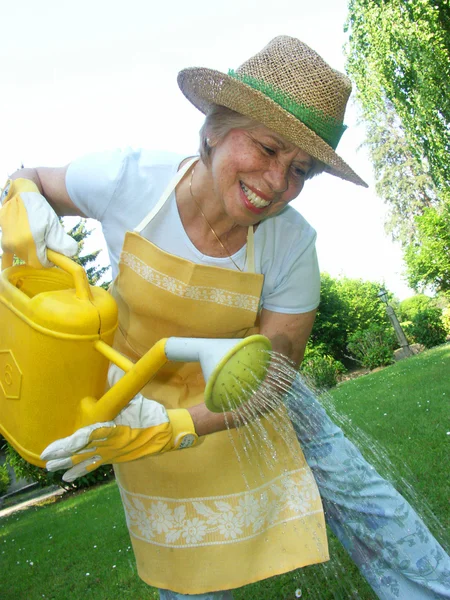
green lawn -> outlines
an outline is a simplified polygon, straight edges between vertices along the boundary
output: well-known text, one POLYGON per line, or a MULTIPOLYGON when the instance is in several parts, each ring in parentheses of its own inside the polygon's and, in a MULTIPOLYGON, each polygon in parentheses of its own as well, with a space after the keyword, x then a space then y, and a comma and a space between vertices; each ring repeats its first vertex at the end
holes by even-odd
MULTIPOLYGON (((39 599, 72 600, 157 599, 158 594, 138 579, 118 492, 114 482, 74 495, 66 495, 63 500, 17 512, 0 520, 0 599, 5 600, 35 600, 39 599)), ((448 447, 450 442, 448 401, 450 394, 450 345, 447 344, 372 374, 341 385, 323 400, 329 411, 335 414, 350 437, 355 438, 366 456, 381 471, 403 489, 422 512, 432 511, 437 519, 429 524, 440 537, 449 521, 448 447), (363 432, 368 433, 378 444, 368 444, 363 432), (402 477, 412 484, 416 493, 410 493, 402 477)), ((236 590, 236 600, 294 600, 298 589, 302 589, 302 598, 321 600, 360 598, 371 600, 376 598, 331 535, 330 544, 332 560, 324 565, 311 567, 236 590)))

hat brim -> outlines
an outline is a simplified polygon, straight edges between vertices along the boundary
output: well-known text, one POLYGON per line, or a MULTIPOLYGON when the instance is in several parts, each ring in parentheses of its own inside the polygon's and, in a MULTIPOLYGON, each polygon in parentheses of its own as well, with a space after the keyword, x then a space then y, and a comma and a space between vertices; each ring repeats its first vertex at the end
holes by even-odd
POLYGON ((325 141, 298 119, 264 94, 239 80, 218 71, 205 68, 192 67, 182 70, 178 75, 178 84, 182 92, 191 103, 206 115, 213 104, 221 105, 253 119, 281 135, 286 139, 326 165, 325 171, 331 174, 364 187, 369 187, 325 141))

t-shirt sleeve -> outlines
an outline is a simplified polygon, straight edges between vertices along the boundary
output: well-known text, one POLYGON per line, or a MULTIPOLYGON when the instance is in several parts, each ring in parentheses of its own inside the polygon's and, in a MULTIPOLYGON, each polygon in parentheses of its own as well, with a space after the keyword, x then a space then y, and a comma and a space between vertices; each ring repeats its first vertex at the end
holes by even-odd
POLYGON ((316 249, 316 231, 310 227, 304 238, 293 242, 276 267, 278 274, 271 289, 263 299, 263 308, 276 312, 291 314, 297 314, 311 311, 318 307, 320 300, 320 272, 316 249))
POLYGON ((70 199, 83 213, 87 217, 101 221, 113 197, 126 163, 129 151, 125 150, 116 150, 90 154, 77 159, 70 164, 66 173, 66 186, 70 199))

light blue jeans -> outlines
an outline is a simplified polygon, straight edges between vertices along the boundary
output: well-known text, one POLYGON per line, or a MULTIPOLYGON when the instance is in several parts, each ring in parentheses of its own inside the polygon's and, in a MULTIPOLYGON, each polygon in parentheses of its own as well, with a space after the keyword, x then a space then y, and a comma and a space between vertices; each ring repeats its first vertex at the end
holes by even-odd
MULTIPOLYGON (((308 388, 298 378, 286 400, 297 436, 309 465, 313 472, 322 498, 327 523, 349 554, 380 600, 423 600, 450 599, 450 559, 414 510, 392 485, 380 476, 362 456, 358 449, 345 437, 341 429, 334 424, 308 388)), ((161 600, 232 600, 232 592, 214 592, 198 595, 187 595, 161 590, 160 595, 161 600)))

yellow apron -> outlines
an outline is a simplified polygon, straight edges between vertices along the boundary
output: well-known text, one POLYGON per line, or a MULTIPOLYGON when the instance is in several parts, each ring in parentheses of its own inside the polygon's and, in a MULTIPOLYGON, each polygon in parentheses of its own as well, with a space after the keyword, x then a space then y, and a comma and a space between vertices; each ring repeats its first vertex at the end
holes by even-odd
MULTIPOLYGON (((225 431, 206 436, 197 447, 156 455, 114 466, 140 576, 149 585, 185 594, 196 594, 235 588, 307 565, 329 560, 323 511, 317 487, 290 425, 289 443, 295 446, 287 452, 284 437, 264 418, 265 434, 254 434, 244 453, 243 432, 238 430, 225 431), (268 445, 280 457, 276 462, 267 460, 267 452, 259 452, 268 445), (272 442, 262 439, 266 434, 272 442)), ((161 250, 139 234, 162 206, 195 159, 180 170, 155 208, 136 230, 126 234, 113 294, 119 306, 119 333, 114 346, 133 360, 137 360, 160 338, 172 336, 224 338, 243 337, 255 328, 264 275, 197 264, 161 250)), ((170 363, 143 390, 143 395, 161 403, 167 408, 185 408, 202 402, 205 383, 198 363, 170 363)), ((248 258, 253 256, 253 238, 248 241, 248 258)))

